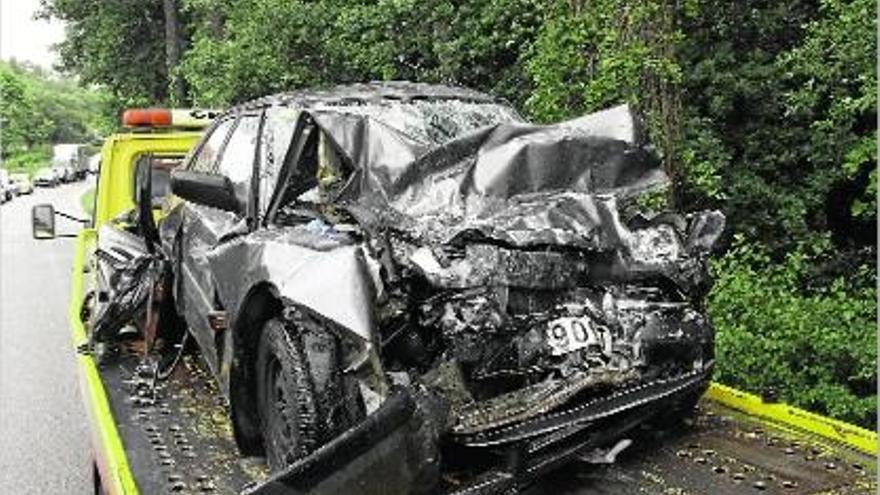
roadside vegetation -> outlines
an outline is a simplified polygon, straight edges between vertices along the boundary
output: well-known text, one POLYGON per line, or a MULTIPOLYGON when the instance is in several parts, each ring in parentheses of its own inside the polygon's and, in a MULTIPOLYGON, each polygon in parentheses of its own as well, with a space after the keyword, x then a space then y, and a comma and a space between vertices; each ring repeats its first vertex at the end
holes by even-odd
POLYGON ((875 2, 867 0, 720 1, 574 0, 384 0, 380 1, 200 0, 118 0, 113 2, 44 0, 45 15, 68 21, 68 38, 61 46, 62 67, 85 83, 106 87, 118 104, 159 104, 223 106, 273 92, 307 86, 379 79, 406 79, 467 85, 507 98, 535 121, 550 122, 626 101, 640 109, 673 183, 666 202, 679 209, 719 208, 728 216, 727 243, 714 266, 717 283, 708 301, 718 332, 718 378, 723 382, 873 428, 876 424, 876 131, 875 2))
POLYGON ((0 125, 2 129, 2 150, 0 154, 3 167, 12 172, 26 172, 32 175, 36 170, 50 165, 53 143, 86 143, 95 141, 111 127, 108 113, 109 95, 98 90, 83 88, 71 81, 54 76, 35 66, 0 61, 0 125))
POLYGON ((94 214, 95 199, 96 189, 93 187, 87 190, 81 195, 80 200, 80 205, 82 210, 88 217, 92 217, 94 214))

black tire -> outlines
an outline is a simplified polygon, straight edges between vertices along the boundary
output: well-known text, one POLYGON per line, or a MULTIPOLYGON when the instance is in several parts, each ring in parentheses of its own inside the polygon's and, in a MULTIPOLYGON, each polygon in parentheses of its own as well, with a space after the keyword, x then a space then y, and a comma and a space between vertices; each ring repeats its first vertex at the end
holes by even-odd
POLYGON ((94 495, 106 495, 102 482, 99 470, 97 465, 94 461, 92 464, 92 477, 93 491, 94 495))
POLYGON ((337 337, 324 329, 320 322, 298 315, 297 323, 283 322, 276 318, 265 321, 259 342, 255 364, 256 398, 263 447, 270 467, 274 470, 280 469, 306 456, 347 429, 359 423, 365 416, 365 409, 354 377, 343 377, 340 355, 340 344, 337 337), (312 329, 304 332, 299 327, 312 329))
POLYGON ((256 363, 257 399, 263 440, 268 464, 273 471, 278 470, 309 454, 317 447, 319 419, 314 390, 299 333, 295 329, 287 328, 279 319, 269 319, 264 326, 258 346, 256 363))

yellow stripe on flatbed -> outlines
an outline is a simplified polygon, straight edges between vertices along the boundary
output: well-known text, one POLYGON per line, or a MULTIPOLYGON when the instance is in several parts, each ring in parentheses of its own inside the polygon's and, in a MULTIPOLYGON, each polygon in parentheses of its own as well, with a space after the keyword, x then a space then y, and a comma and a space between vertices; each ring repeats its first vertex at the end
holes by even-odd
MULTIPOLYGON (((78 354, 77 359, 81 386, 92 429, 94 454, 105 492, 114 495, 135 495, 139 492, 127 462, 124 448, 120 439, 103 384, 94 359, 91 355, 78 354)), ((77 234, 71 282, 71 294, 68 315, 71 325, 73 343, 76 348, 87 342, 87 335, 80 317, 80 312, 84 295, 84 270, 88 244, 95 242, 97 232, 93 229, 84 229, 77 234)))
POLYGON ((717 383, 712 383, 706 393, 705 398, 712 400, 732 409, 737 410, 751 416, 788 426, 837 442, 871 455, 876 456, 878 452, 878 444, 877 433, 845 422, 829 418, 781 403, 766 403, 760 397, 717 383))

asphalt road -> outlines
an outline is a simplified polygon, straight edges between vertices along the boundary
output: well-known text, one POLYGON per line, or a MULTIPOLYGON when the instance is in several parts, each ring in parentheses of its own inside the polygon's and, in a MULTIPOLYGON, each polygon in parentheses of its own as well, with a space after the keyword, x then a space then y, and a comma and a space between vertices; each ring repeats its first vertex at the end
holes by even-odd
MULTIPOLYGON (((37 189, 32 195, 19 197, 0 206, 0 494, 64 494, 91 493, 90 437, 80 393, 66 311, 73 247, 72 239, 38 241, 31 239, 30 226, 31 206, 41 203, 53 203, 58 210, 82 215, 79 197, 91 186, 86 181, 50 189, 37 189)), ((55 227, 60 231, 75 232, 78 225, 58 218, 55 227)))

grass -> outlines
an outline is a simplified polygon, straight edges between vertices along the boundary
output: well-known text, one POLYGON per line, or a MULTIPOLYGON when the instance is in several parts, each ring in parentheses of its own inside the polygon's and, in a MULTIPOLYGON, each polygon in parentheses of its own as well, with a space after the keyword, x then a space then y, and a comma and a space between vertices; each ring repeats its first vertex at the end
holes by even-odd
POLYGON ((94 208, 95 194, 96 190, 94 187, 89 189, 81 196, 80 200, 80 204, 83 210, 89 217, 93 216, 94 212, 94 208))

